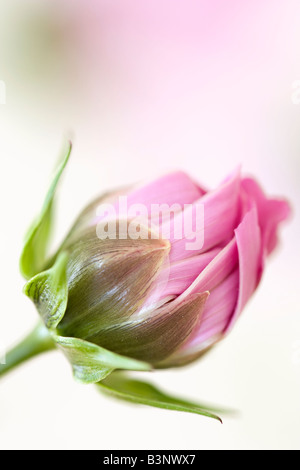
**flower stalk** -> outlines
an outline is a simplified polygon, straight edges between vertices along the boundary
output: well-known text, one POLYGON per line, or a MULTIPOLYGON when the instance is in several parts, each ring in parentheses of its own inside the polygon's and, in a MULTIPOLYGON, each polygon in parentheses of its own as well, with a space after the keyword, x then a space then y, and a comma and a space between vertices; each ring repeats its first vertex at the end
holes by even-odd
POLYGON ((19 343, 6 353, 5 358, 4 364, 0 364, 0 376, 4 375, 19 365, 32 358, 42 353, 55 349, 55 344, 52 339, 47 329, 43 324, 39 322, 35 328, 19 343))

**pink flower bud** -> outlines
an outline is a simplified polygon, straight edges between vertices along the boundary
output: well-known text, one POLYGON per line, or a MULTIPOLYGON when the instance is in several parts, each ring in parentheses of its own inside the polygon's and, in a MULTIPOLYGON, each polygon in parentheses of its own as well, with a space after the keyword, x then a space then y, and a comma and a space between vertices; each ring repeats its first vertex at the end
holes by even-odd
POLYGON ((142 186, 110 194, 94 202, 81 214, 63 245, 69 254, 68 272, 68 304, 65 314, 58 327, 60 335, 80 338, 123 355, 149 362, 157 367, 169 367, 187 363, 197 358, 229 332, 260 282, 266 257, 277 247, 277 226, 289 216, 290 208, 285 200, 267 198, 256 182, 250 178, 242 178, 237 170, 217 188, 211 191, 204 189, 182 172, 173 173, 142 186))

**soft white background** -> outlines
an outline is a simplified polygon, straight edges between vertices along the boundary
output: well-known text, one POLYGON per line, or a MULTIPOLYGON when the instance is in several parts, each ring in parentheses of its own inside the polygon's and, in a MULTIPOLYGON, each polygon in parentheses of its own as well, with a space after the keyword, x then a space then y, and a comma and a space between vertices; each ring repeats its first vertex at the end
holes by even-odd
POLYGON ((300 449, 300 356, 299 247, 300 225, 298 214, 300 198, 300 105, 292 103, 292 83, 300 77, 300 6, 298 1, 235 2, 153 1, 98 1, 31 1, 12 0, 0 6, 0 80, 5 80, 7 91, 6 104, 0 105, 1 301, 0 343, 3 349, 24 335, 36 323, 37 315, 32 304, 22 293, 23 281, 18 271, 18 260, 24 232, 41 205, 48 180, 65 136, 73 135, 74 152, 61 186, 54 243, 58 243, 78 212, 90 198, 109 188, 141 180, 168 170, 182 168, 207 186, 214 187, 240 162, 245 173, 255 175, 269 193, 289 197, 293 207, 293 218, 281 231, 282 244, 269 262, 262 282, 231 335, 200 362, 181 370, 154 373, 148 377, 163 388, 200 401, 232 407, 240 413, 224 420, 223 425, 203 417, 130 405, 101 396, 93 386, 78 385, 73 381, 68 363, 57 351, 36 359, 0 380, 0 449, 300 449))

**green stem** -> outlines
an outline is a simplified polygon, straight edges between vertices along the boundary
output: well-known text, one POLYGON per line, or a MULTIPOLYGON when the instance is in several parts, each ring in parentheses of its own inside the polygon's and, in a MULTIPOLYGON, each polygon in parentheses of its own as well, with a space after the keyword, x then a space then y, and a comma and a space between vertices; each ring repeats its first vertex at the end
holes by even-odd
POLYGON ((0 363, 0 377, 17 366, 31 358, 41 353, 54 349, 55 345, 45 326, 39 323, 30 334, 26 337, 18 344, 8 352, 6 354, 3 362, 6 362, 3 364, 0 363))

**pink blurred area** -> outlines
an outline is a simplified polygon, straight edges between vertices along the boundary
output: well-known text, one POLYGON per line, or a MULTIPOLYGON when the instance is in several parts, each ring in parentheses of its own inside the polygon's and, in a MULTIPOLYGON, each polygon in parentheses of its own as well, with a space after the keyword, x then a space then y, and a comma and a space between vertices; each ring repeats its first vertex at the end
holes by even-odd
MULTIPOLYGON (((299 74, 297 44, 300 38, 298 19, 300 12, 299 2, 292 0, 263 2, 172 0, 117 0, 113 2, 106 0, 57 0, 53 1, 31 0, 25 4, 19 0, 12 0, 26 15, 15 20, 12 14, 12 28, 7 33, 11 44, 24 45, 22 61, 18 58, 19 48, 13 49, 6 64, 12 77, 17 77, 16 93, 19 109, 39 120, 41 113, 46 115, 54 129, 72 129, 78 143, 78 152, 82 154, 88 147, 90 158, 100 166, 105 165, 115 184, 121 179, 139 179, 149 172, 181 168, 195 173, 204 180, 208 178, 215 184, 237 164, 242 163, 246 171, 256 171, 259 166, 265 182, 273 191, 270 165, 276 177, 287 171, 284 163, 288 157, 299 170, 295 151, 300 150, 296 132, 300 121, 300 108, 291 104, 292 84, 299 74), (41 38, 47 28, 38 29, 31 42, 26 47, 27 36, 14 28, 29 21, 40 23, 41 16, 49 27, 47 40, 41 38), (33 74, 27 73, 31 66, 33 74)), ((294 179, 293 170, 289 176, 294 179)))
MULTIPOLYGON (((184 167, 205 176, 213 170, 216 180, 222 178, 227 168, 241 162, 250 171, 254 160, 261 166, 265 178, 269 179, 270 167, 281 174, 286 155, 292 151, 291 138, 296 132, 295 123, 299 124, 299 112, 291 104, 291 85, 298 75, 297 43, 299 39, 298 16, 300 12, 300 4, 294 1, 241 2, 237 1, 120 1, 76 2, 65 4, 67 17, 71 9, 75 49, 80 66, 81 82, 84 86, 84 95, 94 118, 90 122, 92 132, 110 140, 127 162, 136 162, 139 173, 143 164, 148 172, 153 167, 184 167), (115 140, 122 145, 121 150, 115 140)), ((120 163, 120 169, 124 170, 125 164, 120 163)))

